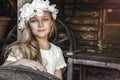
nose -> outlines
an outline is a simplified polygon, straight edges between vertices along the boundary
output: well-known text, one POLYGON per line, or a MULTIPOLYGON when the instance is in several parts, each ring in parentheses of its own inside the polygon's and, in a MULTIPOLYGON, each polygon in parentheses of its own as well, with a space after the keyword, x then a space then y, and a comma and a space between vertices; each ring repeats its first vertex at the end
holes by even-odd
POLYGON ((43 25, 42 21, 39 21, 38 27, 43 27, 43 25))

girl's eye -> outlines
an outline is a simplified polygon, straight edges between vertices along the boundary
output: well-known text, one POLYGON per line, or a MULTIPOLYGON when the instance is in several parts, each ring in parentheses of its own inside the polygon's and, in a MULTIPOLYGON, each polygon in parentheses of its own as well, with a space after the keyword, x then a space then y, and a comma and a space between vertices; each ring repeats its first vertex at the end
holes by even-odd
POLYGON ((43 21, 48 21, 50 19, 43 19, 43 21))

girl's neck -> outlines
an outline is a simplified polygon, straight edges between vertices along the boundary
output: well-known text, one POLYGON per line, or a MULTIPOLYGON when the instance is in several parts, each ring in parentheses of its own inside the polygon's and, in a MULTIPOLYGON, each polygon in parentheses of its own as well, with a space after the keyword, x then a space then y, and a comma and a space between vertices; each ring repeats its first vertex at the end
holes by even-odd
POLYGON ((44 39, 39 39, 38 41, 41 49, 49 50, 51 47, 50 42, 48 40, 44 39))

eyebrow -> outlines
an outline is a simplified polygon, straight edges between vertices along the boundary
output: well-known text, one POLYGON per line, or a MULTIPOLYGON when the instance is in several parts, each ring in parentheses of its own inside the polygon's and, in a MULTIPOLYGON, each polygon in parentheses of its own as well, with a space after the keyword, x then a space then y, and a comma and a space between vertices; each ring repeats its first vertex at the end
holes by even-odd
POLYGON ((32 17, 31 19, 30 17, 30 21, 32 19, 38 19, 36 17, 32 17))
POLYGON ((42 16, 45 17, 50 17, 48 16, 42 16))

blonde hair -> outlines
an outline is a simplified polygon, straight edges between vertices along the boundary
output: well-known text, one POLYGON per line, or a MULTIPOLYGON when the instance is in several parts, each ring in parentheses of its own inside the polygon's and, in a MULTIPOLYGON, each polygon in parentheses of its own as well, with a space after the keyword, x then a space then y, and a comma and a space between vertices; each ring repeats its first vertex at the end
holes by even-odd
MULTIPOLYGON (((35 38, 31 31, 29 24, 27 22, 26 27, 23 31, 21 35, 22 35, 21 39, 19 40, 18 40, 10 45, 9 49, 11 49, 11 52, 14 54, 16 54, 15 51, 12 51, 12 47, 13 49, 14 47, 18 49, 20 53, 22 53, 24 59, 28 59, 32 60, 37 61, 43 64, 43 63, 40 51, 40 47, 38 42, 35 38)), ((53 32, 54 32, 55 22, 54 20, 52 27, 48 36, 49 39, 51 37, 53 32)))

